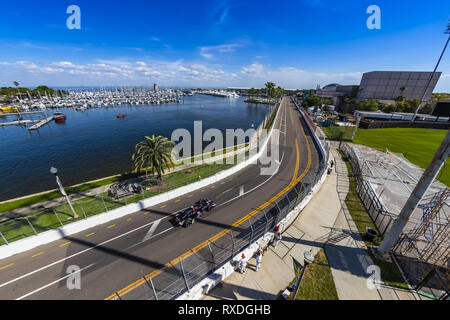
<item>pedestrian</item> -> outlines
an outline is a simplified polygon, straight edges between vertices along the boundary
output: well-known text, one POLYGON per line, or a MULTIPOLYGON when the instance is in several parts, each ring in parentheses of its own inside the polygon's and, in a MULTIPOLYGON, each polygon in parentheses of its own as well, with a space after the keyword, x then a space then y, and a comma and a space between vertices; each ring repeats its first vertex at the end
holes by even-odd
POLYGON ((274 247, 275 249, 280 241, 281 241, 282 237, 280 232, 276 232, 274 242, 274 247))
POLYGON ((262 255, 261 251, 258 251, 256 257, 256 272, 260 269, 262 260, 262 255))
POLYGON ((239 262, 239 267, 240 273, 244 273, 246 270, 247 260, 244 253, 243 253, 239 262))
POLYGON ((330 163, 331 167, 332 169, 334 164, 333 158, 330 163))

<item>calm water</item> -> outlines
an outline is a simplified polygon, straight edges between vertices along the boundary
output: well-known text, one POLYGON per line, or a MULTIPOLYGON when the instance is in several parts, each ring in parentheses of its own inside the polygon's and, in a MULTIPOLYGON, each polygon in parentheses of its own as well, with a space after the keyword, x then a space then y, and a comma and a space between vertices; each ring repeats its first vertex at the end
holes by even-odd
MULTIPOLYGON (((50 123, 39 130, 30 132, 25 127, 0 127, 0 201, 56 188, 54 177, 48 172, 51 166, 57 167, 64 185, 71 185, 124 172, 131 170, 131 156, 137 143, 143 140, 145 135, 162 135, 170 138, 173 130, 179 128, 187 128, 192 134, 194 120, 203 120, 203 131, 209 128, 216 128, 222 130, 240 128, 247 130, 253 123, 256 127, 262 122, 267 108, 262 105, 246 105, 243 98, 231 99, 199 95, 184 98, 184 103, 157 105, 126 106, 90 109, 84 112, 78 112, 70 108, 61 110, 67 117, 65 124, 50 123), (124 119, 117 119, 116 115, 122 113, 128 116, 124 119)), ((0 117, 0 122, 15 120, 16 116, 0 117)), ((24 115, 24 119, 37 119, 40 115, 24 115)), ((54 110, 50 110, 44 115, 52 115, 54 110)))

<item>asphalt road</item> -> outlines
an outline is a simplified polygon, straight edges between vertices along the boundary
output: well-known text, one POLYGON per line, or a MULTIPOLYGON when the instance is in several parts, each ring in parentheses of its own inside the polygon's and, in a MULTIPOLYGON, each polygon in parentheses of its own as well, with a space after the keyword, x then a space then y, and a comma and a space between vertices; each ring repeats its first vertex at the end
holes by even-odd
POLYGON ((292 182, 306 179, 317 170, 319 161, 318 153, 309 134, 292 102, 287 96, 282 102, 279 116, 274 126, 280 129, 279 146, 279 167, 273 175, 261 175, 261 163, 251 165, 230 177, 187 195, 140 211, 104 225, 100 225, 82 232, 0 261, 0 299, 100 299, 113 298, 118 295, 125 300, 142 298, 134 294, 137 287, 142 286, 142 276, 150 274, 155 281, 165 273, 162 268, 181 259, 207 241, 217 241, 224 236, 224 230, 233 225, 236 230, 242 226, 239 221, 262 208, 270 209, 275 201, 291 188, 292 182), (214 200, 218 205, 214 211, 208 213, 187 229, 175 226, 171 219, 176 212, 191 205, 202 197, 214 200), (80 268, 80 289, 68 289, 67 282, 76 284, 67 269, 80 268))

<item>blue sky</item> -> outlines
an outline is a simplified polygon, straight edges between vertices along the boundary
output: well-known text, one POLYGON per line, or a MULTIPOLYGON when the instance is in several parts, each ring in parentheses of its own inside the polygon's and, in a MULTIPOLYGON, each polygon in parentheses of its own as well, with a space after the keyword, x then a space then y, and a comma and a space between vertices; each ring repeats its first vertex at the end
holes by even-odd
MULTIPOLYGON (((10 1, 2 4, 0 15, 0 86, 8 86, 15 80, 26 86, 45 84, 52 86, 77 86, 84 85, 107 86, 147 86, 157 83, 161 86, 195 87, 200 86, 262 86, 268 80, 287 88, 315 88, 317 84, 323 86, 329 83, 358 84, 363 72, 378 70, 432 70, 447 38, 443 32, 450 17, 450 1, 440 0, 425 1, 417 0, 369 0, 223 1, 155 1, 132 0, 86 1, 79 0, 37 1, 23 0, 19 4, 10 1), (66 27, 67 7, 74 4, 81 8, 81 30, 70 30, 66 27), (381 10, 381 30, 369 30, 366 25, 368 5, 377 4, 381 10)), ((435 91, 450 92, 450 47, 438 70, 444 72, 435 91)))

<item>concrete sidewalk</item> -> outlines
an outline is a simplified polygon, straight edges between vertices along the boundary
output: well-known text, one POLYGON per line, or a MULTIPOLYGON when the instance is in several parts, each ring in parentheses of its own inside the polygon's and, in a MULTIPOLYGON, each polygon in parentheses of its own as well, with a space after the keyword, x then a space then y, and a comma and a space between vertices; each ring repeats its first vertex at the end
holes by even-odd
POLYGON ((421 298, 405 290, 399 290, 383 286, 378 290, 372 290, 367 287, 367 278, 371 275, 366 272, 368 266, 373 264, 369 255, 344 202, 347 194, 349 185, 347 169, 335 147, 331 147, 330 157, 336 164, 336 168, 326 179, 321 188, 299 216, 288 229, 283 231, 283 239, 275 249, 271 244, 262 259, 262 267, 257 273, 255 269, 255 259, 251 259, 246 272, 242 274, 236 272, 229 276, 223 283, 212 290, 201 299, 206 300, 216 299, 263 300, 276 299, 294 278, 292 256, 303 264, 303 253, 312 249, 315 255, 320 249, 324 247, 331 269, 339 299, 357 299, 361 300, 398 299, 407 300, 421 298))

